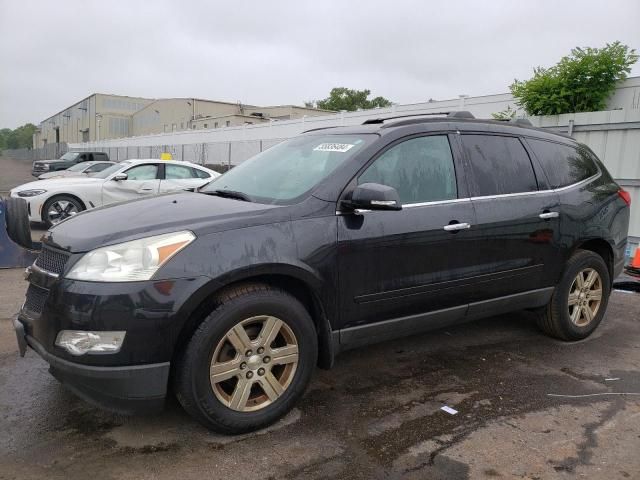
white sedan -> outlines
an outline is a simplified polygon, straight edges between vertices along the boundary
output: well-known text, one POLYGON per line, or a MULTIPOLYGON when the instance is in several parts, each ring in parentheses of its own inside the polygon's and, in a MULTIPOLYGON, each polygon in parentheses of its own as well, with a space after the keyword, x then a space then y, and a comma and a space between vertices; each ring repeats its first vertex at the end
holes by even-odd
POLYGON ((89 177, 56 178, 31 182, 15 188, 10 192, 11 197, 24 198, 28 203, 29 221, 34 222, 43 222, 49 227, 72 215, 81 211, 115 203, 173 191, 195 189, 209 182, 221 174, 201 166, 180 161, 146 160, 125 160, 89 177))

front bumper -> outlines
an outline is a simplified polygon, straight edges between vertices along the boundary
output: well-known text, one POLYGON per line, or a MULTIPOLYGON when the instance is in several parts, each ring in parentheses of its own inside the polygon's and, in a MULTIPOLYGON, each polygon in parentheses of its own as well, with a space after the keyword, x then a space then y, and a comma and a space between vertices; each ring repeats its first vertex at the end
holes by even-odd
MULTIPOLYGON (((22 354, 26 348, 25 343, 50 364, 50 372, 78 395, 92 403, 111 410, 128 413, 155 411, 162 408, 166 394, 171 360, 184 323, 204 297, 200 290, 209 280, 205 277, 197 277, 167 280, 117 283, 86 282, 70 280, 42 269, 39 265, 53 267, 63 261, 47 246, 34 265, 28 269, 27 276, 30 284, 25 302, 14 323, 22 354), (119 352, 111 354, 90 354, 75 356, 54 344, 60 330, 109 331, 126 331, 126 338, 119 352)), ((72 255, 64 260, 67 269, 80 255, 72 255)))
POLYGON ((26 334, 24 326, 20 320, 16 317, 14 324, 22 356, 28 345, 50 365, 50 373, 81 398, 97 406, 122 413, 130 414, 135 413, 151 413, 159 411, 163 408, 170 368, 169 362, 143 365, 111 367, 101 367, 77 364, 48 353, 41 344, 32 337, 26 334))

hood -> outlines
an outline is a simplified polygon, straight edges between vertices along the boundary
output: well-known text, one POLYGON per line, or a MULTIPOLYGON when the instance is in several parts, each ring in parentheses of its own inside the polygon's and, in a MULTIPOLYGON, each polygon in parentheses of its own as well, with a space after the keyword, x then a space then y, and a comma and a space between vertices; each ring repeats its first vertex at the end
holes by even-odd
POLYGON ((86 174, 79 172, 75 172, 64 170, 56 171, 42 174, 37 177, 42 180, 47 179, 63 177, 85 177, 86 174))
POLYGON ((57 159, 52 159, 48 160, 42 160, 34 162, 36 164, 65 164, 70 163, 70 161, 57 159))
POLYGON ((19 186, 13 189, 14 192, 18 192, 33 189, 47 189, 47 187, 58 189, 68 187, 72 188, 74 186, 83 184, 98 183, 103 182, 104 179, 83 176, 81 177, 71 177, 53 178, 45 179, 27 183, 19 186))
POLYGON ((287 207, 252 203, 198 193, 178 193, 158 196, 109 206, 81 213, 62 222, 51 229, 45 235, 45 243, 73 252, 85 252, 104 245, 114 244, 154 235, 184 230, 189 230, 200 236, 221 231, 269 223, 289 220, 287 207))

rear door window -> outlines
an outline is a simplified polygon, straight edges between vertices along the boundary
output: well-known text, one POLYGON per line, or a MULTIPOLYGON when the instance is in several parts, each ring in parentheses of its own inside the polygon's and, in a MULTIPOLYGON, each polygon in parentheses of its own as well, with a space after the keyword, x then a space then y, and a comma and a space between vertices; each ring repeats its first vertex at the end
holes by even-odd
POLYGON ((385 185, 395 188, 399 195, 402 204, 408 204, 448 200, 457 198, 456 178, 452 153, 447 136, 442 135, 415 138, 404 141, 390 148, 374 161, 358 179, 358 184, 369 183, 376 183, 385 185))
POLYGON ((542 140, 532 139, 527 139, 527 141, 543 168, 546 175, 549 180, 551 188, 558 188, 568 186, 574 184, 591 177, 598 173, 598 169, 589 151, 583 147, 575 147, 542 140))
POLYGON ((177 165, 171 164, 167 164, 165 167, 165 179, 186 179, 197 178, 192 168, 184 166, 177 165))
POLYGON ((515 137, 470 134, 461 136, 463 148, 469 162, 469 170, 468 181, 472 196, 488 196, 537 191, 537 182, 531 161, 524 147, 519 139, 515 137))

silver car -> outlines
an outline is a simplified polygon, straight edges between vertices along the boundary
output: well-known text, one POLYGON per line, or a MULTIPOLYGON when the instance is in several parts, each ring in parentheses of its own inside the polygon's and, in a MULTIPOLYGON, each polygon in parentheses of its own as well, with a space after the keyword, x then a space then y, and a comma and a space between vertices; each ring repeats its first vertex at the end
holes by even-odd
POLYGON ((65 170, 62 170, 45 173, 38 176, 38 179, 42 180, 60 177, 75 177, 90 176, 91 174, 99 172, 115 164, 115 162, 107 161, 88 161, 76 164, 65 170))

